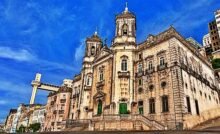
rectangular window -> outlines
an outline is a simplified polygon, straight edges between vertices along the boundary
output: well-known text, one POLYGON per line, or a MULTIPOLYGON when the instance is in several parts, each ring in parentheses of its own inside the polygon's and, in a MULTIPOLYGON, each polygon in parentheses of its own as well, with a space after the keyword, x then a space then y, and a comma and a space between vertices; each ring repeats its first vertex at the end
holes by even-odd
POLYGON ((200 114, 198 101, 199 100, 195 100, 196 113, 198 116, 200 114))
POLYGON ((123 59, 121 63, 121 70, 123 71, 127 71, 127 60, 123 59))
POLYGON ((141 73, 142 71, 142 64, 139 64, 138 67, 138 73, 141 73))
POLYGON ((138 81, 140 87, 142 84, 142 79, 139 79, 139 83, 138 81))
POLYGON ((150 99, 149 100, 149 113, 152 113, 150 114, 155 113, 155 100, 156 99, 152 98, 150 99))
POLYGON ((164 57, 160 57, 160 66, 163 66, 165 64, 164 57))
POLYGON ((143 59, 142 58, 142 54, 139 54, 139 60, 143 59))
POLYGON ((168 96, 162 96, 162 112, 168 112, 169 111, 168 102, 168 96))
POLYGON ((139 101, 138 104, 139 110, 139 114, 143 114, 144 113, 143 108, 143 101, 139 101))
POLYGON ((103 71, 100 71, 100 81, 103 81, 104 79, 103 75, 103 71))
POLYGON ((149 61, 148 65, 148 69, 151 70, 153 69, 153 65, 152 61, 149 61))
POLYGON ((190 97, 187 96, 186 98, 187 104, 187 112, 190 113, 191 113, 191 108, 190 101, 190 97))

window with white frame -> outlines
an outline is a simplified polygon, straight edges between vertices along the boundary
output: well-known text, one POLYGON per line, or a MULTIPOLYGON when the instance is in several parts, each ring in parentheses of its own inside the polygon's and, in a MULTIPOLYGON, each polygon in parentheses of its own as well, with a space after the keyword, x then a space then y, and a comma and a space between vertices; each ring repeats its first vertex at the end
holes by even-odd
POLYGON ((165 58, 164 57, 160 57, 160 66, 166 65, 165 64, 165 58))
POLYGON ((149 61, 148 65, 148 69, 151 70, 153 69, 153 62, 151 61, 149 61))

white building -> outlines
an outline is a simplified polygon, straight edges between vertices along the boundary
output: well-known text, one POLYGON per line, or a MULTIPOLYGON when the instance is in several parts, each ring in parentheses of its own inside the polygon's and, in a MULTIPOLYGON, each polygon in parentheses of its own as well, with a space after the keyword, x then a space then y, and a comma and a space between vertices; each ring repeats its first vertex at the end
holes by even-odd
POLYGON ((211 40, 209 32, 208 34, 204 35, 203 38, 203 46, 210 46, 211 44, 211 40))
POLYGON ((218 29, 219 37, 220 35, 220 9, 218 9, 215 13, 215 17, 216 23, 218 29))
POLYGON ((14 117, 12 125, 10 132, 11 133, 16 133, 16 131, 18 123, 19 120, 22 112, 22 104, 20 104, 17 110, 17 112, 14 117))
POLYGON ((66 85, 68 87, 72 88, 72 84, 73 80, 69 79, 64 79, 63 82, 62 86, 63 84, 63 86, 66 85))
POLYGON ((40 123, 42 127, 44 125, 44 121, 45 117, 44 115, 46 112, 46 108, 47 107, 43 106, 38 109, 34 110, 32 120, 32 124, 36 123, 40 123))

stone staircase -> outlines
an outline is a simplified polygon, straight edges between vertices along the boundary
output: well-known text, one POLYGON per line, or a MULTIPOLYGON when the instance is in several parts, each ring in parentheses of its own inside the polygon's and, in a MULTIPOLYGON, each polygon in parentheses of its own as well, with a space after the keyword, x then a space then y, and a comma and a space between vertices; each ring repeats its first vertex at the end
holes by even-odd
POLYGON ((165 130, 165 126, 164 126, 160 123, 154 120, 152 120, 142 115, 136 114, 138 115, 131 115, 127 114, 129 115, 109 115, 95 116, 93 119, 89 120, 68 120, 66 125, 66 129, 67 131, 69 130, 73 131, 73 130, 77 131, 82 130, 80 131, 87 130, 98 130, 98 131, 102 130, 106 131, 113 130, 153 130, 165 130), (125 123, 129 123, 128 127, 124 127, 125 123), (115 127, 112 127, 111 124, 115 124, 113 126, 115 125, 115 127))
POLYGON ((157 121, 148 119, 146 116, 140 115, 134 115, 137 117, 135 118, 141 121, 146 125, 151 127, 152 129, 157 130, 165 130, 166 129, 165 126, 158 122, 157 121))
POLYGON ((92 121, 90 120, 67 120, 66 123, 66 127, 65 131, 83 131, 88 130, 90 122, 92 121))

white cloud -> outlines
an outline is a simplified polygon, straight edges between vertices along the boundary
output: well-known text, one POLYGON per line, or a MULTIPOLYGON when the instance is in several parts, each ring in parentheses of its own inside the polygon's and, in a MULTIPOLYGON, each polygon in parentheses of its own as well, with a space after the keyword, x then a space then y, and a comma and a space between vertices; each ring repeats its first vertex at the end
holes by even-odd
POLYGON ((36 57, 33 55, 28 51, 24 49, 16 50, 12 50, 11 48, 7 47, 0 47, 0 58, 6 58, 19 61, 30 61, 34 59, 36 57))
POLYGON ((4 100, 0 100, 0 105, 4 105, 8 103, 8 101, 4 100))
MULTIPOLYGON (((73 71, 73 67, 68 65, 58 63, 45 60, 40 59, 36 56, 34 55, 29 51, 25 49, 15 50, 14 50, 9 47, 0 47, 0 58, 5 58, 15 60, 17 61, 28 62, 35 64, 43 69, 49 69, 47 70, 56 69, 62 69, 70 71, 70 70, 73 71)), ((80 49, 77 52, 79 53, 76 55, 80 56, 80 49)))
POLYGON ((85 48, 83 43, 77 47, 75 51, 75 56, 74 54, 75 61, 78 61, 82 59, 84 55, 84 50, 85 48))
MULTIPOLYGON (((28 94, 28 90, 32 91, 30 90, 32 89, 30 85, 28 85, 12 82, 10 81, 0 80, 0 86, 1 84, 0 91, 7 91, 9 93, 14 92, 12 93, 21 94, 27 95, 28 94)), ((0 102, 1 104, 1 99, 0 102)))

